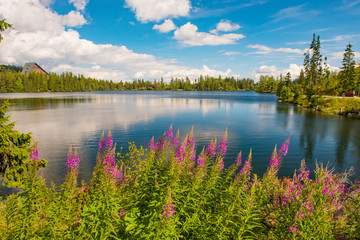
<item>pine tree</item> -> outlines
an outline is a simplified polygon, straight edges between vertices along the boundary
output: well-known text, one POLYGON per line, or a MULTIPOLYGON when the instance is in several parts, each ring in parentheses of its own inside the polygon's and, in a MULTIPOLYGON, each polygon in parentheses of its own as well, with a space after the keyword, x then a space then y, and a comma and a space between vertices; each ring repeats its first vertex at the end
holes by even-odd
POLYGON ((292 82, 291 79, 291 74, 292 73, 288 72, 285 77, 285 83, 287 87, 290 87, 292 82))
POLYGON ((310 59, 310 76, 311 84, 317 86, 320 79, 323 73, 322 64, 322 56, 320 52, 320 38, 318 35, 317 37, 315 33, 313 35, 313 39, 310 45, 310 50, 312 50, 312 55, 310 59))
POLYGON ((356 88, 355 73, 355 62, 354 57, 355 55, 352 49, 352 46, 350 42, 346 47, 343 57, 342 64, 344 65, 341 67, 342 71, 341 78, 342 83, 341 84, 344 90, 349 91, 350 91, 356 88))

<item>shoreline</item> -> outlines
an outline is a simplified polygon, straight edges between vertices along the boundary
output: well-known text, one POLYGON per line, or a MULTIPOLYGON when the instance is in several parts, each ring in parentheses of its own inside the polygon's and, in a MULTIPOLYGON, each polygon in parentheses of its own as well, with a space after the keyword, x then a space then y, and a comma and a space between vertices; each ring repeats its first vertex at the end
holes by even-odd
POLYGON ((287 103, 295 105, 295 106, 304 108, 323 113, 328 115, 339 116, 346 117, 344 118, 360 119, 360 97, 356 96, 352 97, 332 96, 325 95, 323 96, 319 96, 319 104, 315 107, 311 107, 309 103, 299 104, 295 103, 292 101, 284 101, 279 98, 277 101, 283 103, 287 103))

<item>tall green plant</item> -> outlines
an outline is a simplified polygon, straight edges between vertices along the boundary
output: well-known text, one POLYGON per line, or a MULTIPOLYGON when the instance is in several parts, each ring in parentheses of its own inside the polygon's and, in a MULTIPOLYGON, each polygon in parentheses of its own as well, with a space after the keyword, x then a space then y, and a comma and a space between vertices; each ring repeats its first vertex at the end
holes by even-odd
MULTIPOLYGON (((4 178, 4 185, 11 187, 18 187, 23 185, 23 181, 24 175, 26 175, 30 167, 31 160, 30 160, 32 137, 30 133, 21 133, 15 129, 15 122, 10 122, 9 117, 10 116, 6 116, 9 106, 9 102, 7 99, 0 108, 0 173, 4 178)), ((42 168, 46 166, 46 162, 44 159, 40 159, 37 167, 42 168)))

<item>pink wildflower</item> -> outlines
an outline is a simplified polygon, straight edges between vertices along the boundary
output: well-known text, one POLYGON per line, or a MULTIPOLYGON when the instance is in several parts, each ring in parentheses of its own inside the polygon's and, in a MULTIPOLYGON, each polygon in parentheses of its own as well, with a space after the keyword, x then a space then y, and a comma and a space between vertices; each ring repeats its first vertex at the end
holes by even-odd
POLYGON ((171 145, 177 147, 179 143, 179 139, 178 141, 179 137, 179 129, 177 133, 175 136, 172 141, 171 145))
POLYGON ((169 193, 166 205, 164 206, 164 210, 162 212, 161 216, 162 216, 166 215, 164 216, 169 220, 171 219, 171 215, 174 216, 175 214, 175 212, 172 198, 171 197, 171 190, 170 188, 169 193))
POLYGON ((205 151, 206 151, 206 155, 212 158, 215 157, 216 153, 216 140, 214 141, 215 140, 211 140, 210 144, 207 147, 205 151))
POLYGON ((175 212, 173 204, 168 204, 170 205, 166 205, 165 204, 164 209, 161 215, 162 216, 166 215, 164 216, 169 220, 171 219, 171 215, 174 216, 175 214, 175 212))
POLYGON ((154 138, 153 136, 148 145, 148 147, 150 150, 155 150, 154 142, 154 138))
POLYGON ((250 179, 251 169, 251 161, 252 155, 252 151, 250 148, 250 152, 248 158, 245 162, 243 167, 240 171, 240 174, 246 177, 247 181, 248 180, 250 179))
POLYGON ((113 176, 113 177, 116 181, 121 183, 125 183, 126 179, 125 174, 122 169, 119 169, 114 165, 111 170, 111 172, 113 176))
POLYGON ((223 157, 225 157, 226 154, 227 144, 228 139, 227 134, 227 130, 226 130, 223 138, 219 145, 219 154, 223 157))
POLYGON ((37 143, 34 142, 31 148, 31 154, 29 158, 31 159, 29 160, 36 161, 40 160, 39 153, 37 147, 37 143))
POLYGON ((164 143, 164 134, 158 141, 154 149, 157 151, 161 151, 163 149, 164 143))
POLYGON ((237 166, 241 166, 242 160, 241 150, 240 152, 237 156, 236 160, 235 161, 237 166))
POLYGON ((115 146, 106 156, 104 163, 104 171, 106 172, 113 173, 115 162, 115 146))
POLYGON ((273 168, 277 170, 278 169, 280 164, 276 148, 276 145, 273 152, 273 153, 270 160, 269 167, 272 168, 273 168))
POLYGON ((204 152, 204 149, 203 149, 198 158, 197 162, 198 166, 200 166, 205 167, 206 155, 204 152))
POLYGON ((68 169, 72 169, 78 167, 80 161, 77 153, 75 149, 75 153, 72 152, 72 147, 70 146, 69 152, 68 152, 66 161, 66 165, 68 169))
POLYGON ((126 212, 126 210, 124 209, 122 209, 119 214, 121 218, 122 217, 123 218, 125 216, 126 212))
POLYGON ((180 163, 184 162, 186 153, 186 149, 183 143, 179 148, 176 154, 175 155, 175 159, 176 159, 178 163, 180 163))
POLYGON ((100 140, 98 144, 98 151, 104 150, 106 147, 106 143, 104 135, 104 133, 103 131, 100 139, 100 140))
POLYGON ((289 228, 289 233, 291 233, 291 232, 295 235, 293 236, 299 235, 297 234, 301 231, 297 228, 292 226, 289 228))
POLYGON ((172 125, 171 125, 168 130, 166 134, 167 139, 171 140, 173 137, 173 132, 172 125))
POLYGON ((113 146, 113 140, 110 129, 106 140, 106 147, 108 150, 112 148, 113 146))

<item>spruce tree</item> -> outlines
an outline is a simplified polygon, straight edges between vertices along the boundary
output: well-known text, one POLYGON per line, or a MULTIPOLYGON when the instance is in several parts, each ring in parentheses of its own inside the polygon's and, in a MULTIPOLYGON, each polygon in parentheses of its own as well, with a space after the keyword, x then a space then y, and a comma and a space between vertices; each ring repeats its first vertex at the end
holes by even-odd
POLYGON ((355 90, 356 86, 355 75, 355 67, 354 52, 353 52, 351 43, 349 43, 346 47, 343 57, 342 64, 344 65, 340 68, 342 69, 341 80, 342 89, 348 91, 355 90))

